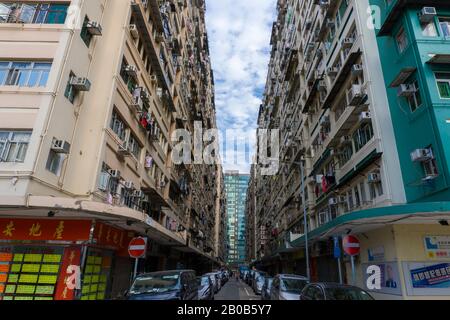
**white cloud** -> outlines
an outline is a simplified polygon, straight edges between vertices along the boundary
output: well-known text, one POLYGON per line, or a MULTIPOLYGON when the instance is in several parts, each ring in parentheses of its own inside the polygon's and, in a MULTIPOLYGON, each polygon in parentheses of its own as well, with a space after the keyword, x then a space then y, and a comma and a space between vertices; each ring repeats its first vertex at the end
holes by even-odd
MULTIPOLYGON (((209 38, 212 64, 216 83, 216 105, 219 129, 223 131, 230 128, 243 130, 248 133, 253 132, 256 127, 259 107, 261 103, 261 96, 265 85, 270 52, 270 41, 272 24, 275 18, 276 0, 206 0, 206 19, 209 38)), ((253 151, 253 144, 249 144, 250 155, 239 157, 238 163, 224 163, 225 170, 237 169, 248 173, 251 165, 242 159, 252 159, 253 151)), ((227 143, 226 149, 231 148, 227 143)), ((241 146, 237 149, 242 150, 241 146)))

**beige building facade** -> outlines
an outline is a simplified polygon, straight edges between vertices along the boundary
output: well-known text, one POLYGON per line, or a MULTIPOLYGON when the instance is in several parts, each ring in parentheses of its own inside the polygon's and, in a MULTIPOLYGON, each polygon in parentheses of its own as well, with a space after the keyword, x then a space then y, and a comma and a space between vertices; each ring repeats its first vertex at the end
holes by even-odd
MULTIPOLYGON (((216 128, 214 97, 214 81, 209 57, 208 40, 204 21, 205 1, 155 1, 74 0, 70 1, 0 2, 0 197, 3 249, 13 254, 27 247, 56 247, 55 252, 71 243, 55 241, 65 237, 57 238, 19 234, 19 225, 26 220, 33 220, 42 227, 51 220, 65 221, 84 220, 91 222, 87 238, 73 239, 81 248, 82 259, 92 251, 110 251, 115 262, 108 274, 106 296, 112 297, 128 286, 132 265, 128 257, 117 254, 129 244, 123 239, 102 246, 97 229, 103 225, 129 237, 138 235, 149 237, 148 254, 138 265, 141 272, 184 267, 205 270, 219 265, 222 251, 217 249, 222 230, 221 167, 217 165, 189 164, 176 165, 171 158, 176 141, 172 141, 172 135, 177 128, 193 132, 195 120, 205 128, 216 128), (119 283, 112 281, 113 274, 128 275, 119 283), (4 232, 12 222, 16 233, 4 232)), ((87 298, 82 289, 74 294, 75 298, 87 298)))

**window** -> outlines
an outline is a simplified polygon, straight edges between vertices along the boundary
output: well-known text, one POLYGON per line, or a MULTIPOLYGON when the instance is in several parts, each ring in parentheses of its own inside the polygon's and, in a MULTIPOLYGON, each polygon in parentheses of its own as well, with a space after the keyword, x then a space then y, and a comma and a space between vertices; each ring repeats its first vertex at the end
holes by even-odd
POLYGON ((128 147, 130 151, 134 156, 136 159, 140 159, 141 147, 134 136, 130 134, 130 136, 128 140, 128 147))
POLYGON ((76 76, 75 75, 72 71, 69 76, 69 78, 68 82, 66 86, 65 92, 64 94, 67 99, 73 104, 75 99, 77 95, 77 91, 70 83, 72 78, 76 76))
POLYGON ((450 17, 439 17, 439 25, 441 30, 442 36, 447 37, 445 38, 450 37, 450 17))
POLYGON ((450 73, 436 73, 435 75, 439 92, 441 100, 442 99, 450 99, 450 73))
POLYGON ((85 16, 83 24, 80 35, 83 41, 86 45, 88 47, 89 47, 93 36, 88 30, 87 26, 89 22, 89 18, 86 16, 85 16))
POLYGON ((396 37, 396 40, 398 48, 400 53, 403 53, 406 49, 407 48, 409 43, 405 30, 402 28, 398 33, 396 37))
POLYGON ((374 135, 373 128, 371 123, 367 123, 369 124, 364 125, 357 130, 353 135, 353 140, 355 147, 355 151, 357 152, 361 149, 371 140, 374 135))
POLYGON ((126 71, 126 66, 127 68, 128 64, 125 58, 123 58, 121 66, 120 75, 124 82, 127 86, 130 93, 133 93, 135 90, 137 86, 136 80, 135 80, 133 76, 129 75, 126 71))
POLYGON ((52 150, 50 150, 46 165, 46 169, 54 174, 58 176, 60 175, 63 162, 65 158, 65 154, 58 153, 52 150))
POLYGON ((31 131, 0 131, 0 162, 8 162, 19 163, 24 162, 30 139, 31 135, 31 131))
POLYGON ((414 93, 407 98, 408 103, 412 112, 416 111, 422 104, 422 100, 421 97, 419 84, 417 80, 416 80, 411 83, 415 88, 416 89, 414 93))
POLYGON ((424 36, 433 37, 437 37, 438 35, 438 34, 435 23, 433 20, 432 22, 425 24, 421 24, 422 30, 422 35, 424 36))
POLYGON ((126 129, 124 121, 121 119, 117 112, 118 111, 113 111, 112 118, 111 117, 110 127, 117 135, 122 141, 124 141, 126 136, 126 129))
POLYGON ((34 87, 44 87, 46 86, 52 63, 46 62, 34 62, 28 61, 22 62, 0 61, 0 85, 7 86, 34 87))
POLYGON ((48 24, 64 24, 67 14, 69 4, 31 3, 0 3, 0 23, 13 23, 48 24))

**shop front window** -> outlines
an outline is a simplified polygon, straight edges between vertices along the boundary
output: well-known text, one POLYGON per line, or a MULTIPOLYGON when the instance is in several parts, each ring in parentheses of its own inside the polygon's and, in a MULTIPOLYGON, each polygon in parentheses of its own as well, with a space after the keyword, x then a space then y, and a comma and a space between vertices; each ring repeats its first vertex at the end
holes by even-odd
POLYGON ((81 293, 81 300, 103 300, 107 299, 108 285, 110 278, 113 256, 113 252, 104 250, 100 250, 89 247, 83 274, 81 293))

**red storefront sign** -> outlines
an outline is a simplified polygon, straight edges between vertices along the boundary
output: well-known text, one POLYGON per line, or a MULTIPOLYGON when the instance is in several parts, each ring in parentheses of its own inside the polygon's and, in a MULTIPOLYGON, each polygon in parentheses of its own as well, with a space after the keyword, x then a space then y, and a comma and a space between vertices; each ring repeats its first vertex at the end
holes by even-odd
POLYGON ((68 266, 73 266, 80 268, 81 258, 81 247, 67 247, 64 251, 63 260, 54 298, 56 300, 74 300, 75 296, 75 290, 68 285, 68 281, 71 276, 78 276, 74 274, 75 270, 70 270, 68 266), (69 270, 72 273, 68 273, 69 270))
POLYGON ((58 241, 88 241, 92 222, 89 220, 73 220, 51 219, 18 219, 14 218, 10 219, 5 218, 0 220, 0 240, 24 240, 47 241, 51 240, 58 241))
POLYGON ((100 222, 96 222, 94 234, 94 242, 98 245, 104 246, 111 247, 117 250, 117 256, 128 257, 128 245, 135 235, 134 233, 115 227, 100 222))

